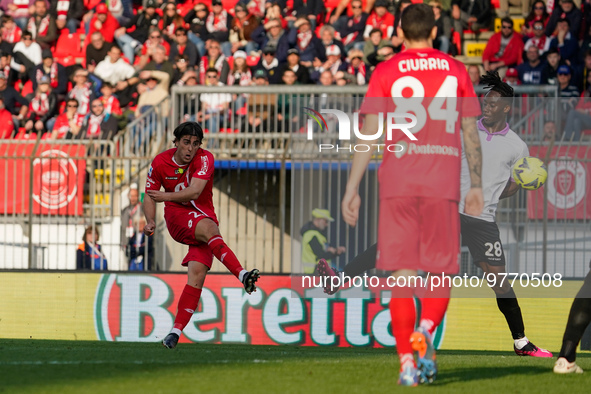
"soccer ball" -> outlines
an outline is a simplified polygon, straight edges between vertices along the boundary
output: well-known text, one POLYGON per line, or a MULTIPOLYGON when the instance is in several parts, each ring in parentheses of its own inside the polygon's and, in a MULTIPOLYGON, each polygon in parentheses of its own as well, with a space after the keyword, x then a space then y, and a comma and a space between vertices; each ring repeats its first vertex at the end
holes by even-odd
POLYGON ((517 185, 524 189, 531 190, 535 190, 541 187, 546 181, 548 175, 546 167, 540 159, 533 157, 525 157, 517 161, 518 162, 513 166, 512 175, 514 180, 517 185))

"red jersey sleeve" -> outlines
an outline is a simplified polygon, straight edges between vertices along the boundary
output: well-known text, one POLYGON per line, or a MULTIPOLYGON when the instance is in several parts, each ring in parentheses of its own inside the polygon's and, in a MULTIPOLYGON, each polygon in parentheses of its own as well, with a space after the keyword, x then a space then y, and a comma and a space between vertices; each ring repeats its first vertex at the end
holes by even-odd
POLYGON ((208 151, 204 150, 202 155, 193 161, 194 165, 194 168, 192 173, 194 178, 209 180, 213 178, 214 166, 214 158, 212 154, 208 151))
POLYGON ((145 190, 160 190, 162 185, 162 175, 159 170, 160 166, 159 167, 160 158, 157 156, 152 163, 149 169, 147 177, 146 182, 145 190))

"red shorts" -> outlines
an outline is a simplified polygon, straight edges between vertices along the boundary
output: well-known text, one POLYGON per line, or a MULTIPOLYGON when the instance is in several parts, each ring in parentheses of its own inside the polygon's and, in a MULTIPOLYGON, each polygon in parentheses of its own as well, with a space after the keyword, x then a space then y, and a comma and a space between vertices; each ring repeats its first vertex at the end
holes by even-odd
POLYGON ((213 261, 213 255, 207 243, 202 242, 195 240, 195 228, 198 222, 203 219, 210 218, 200 211, 191 206, 184 207, 178 206, 169 206, 165 208, 164 215, 168 230, 173 239, 178 242, 189 246, 188 252, 182 262, 182 266, 187 266, 189 261, 197 261, 211 268, 213 261))
POLYGON ((425 272, 455 274, 459 271, 458 258, 460 243, 460 222, 457 202, 443 199, 419 197, 402 197, 380 200, 378 238, 378 257, 376 267, 381 270, 392 271, 403 269, 421 270, 425 272))

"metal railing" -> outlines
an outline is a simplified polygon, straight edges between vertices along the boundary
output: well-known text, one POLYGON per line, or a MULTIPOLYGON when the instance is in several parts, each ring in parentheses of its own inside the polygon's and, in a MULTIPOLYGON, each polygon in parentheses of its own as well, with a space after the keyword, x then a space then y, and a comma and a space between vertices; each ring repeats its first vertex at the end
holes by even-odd
POLYGON ((118 172, 111 153, 116 151, 114 141, 97 140, 87 141, 80 140, 64 141, 41 140, 40 136, 35 140, 0 140, 0 171, 4 181, 0 186, 0 221, 1 225, 0 248, 0 257, 3 261, 2 268, 65 268, 68 264, 61 264, 68 258, 65 249, 72 243, 72 225, 101 222, 114 216, 112 193, 115 187, 115 176, 109 176, 118 172))
MULTIPOLYGON (((362 205, 359 225, 355 230, 345 226, 340 216, 340 200, 349 173, 351 153, 345 151, 318 154, 318 143, 337 144, 337 133, 323 132, 308 140, 305 130, 307 118, 303 108, 326 108, 334 104, 353 109, 362 102, 366 87, 280 86, 254 87, 174 87, 170 98, 171 116, 165 116, 155 108, 143 114, 99 151, 112 153, 75 156, 86 163, 88 171, 81 214, 77 215, 39 214, 30 210, 23 214, 1 214, 0 259, 3 245, 11 245, 12 258, 4 251, 5 261, 20 262, 0 268, 71 268, 72 247, 80 242, 80 232, 86 224, 95 223, 102 226, 102 237, 112 269, 125 269, 119 243, 119 215, 130 182, 142 184, 154 154, 171 145, 173 128, 186 119, 200 120, 206 129, 205 146, 215 156, 214 203, 224 237, 247 268, 256 267, 265 272, 292 272, 291 261, 299 258, 300 240, 299 230, 310 218, 310 211, 317 206, 329 209, 336 221, 329 229, 328 238, 332 244, 348 245, 348 251, 336 262, 342 266, 376 240, 377 223, 377 170, 381 157, 377 155, 361 185, 362 205), (217 100, 201 94, 229 94, 230 98, 220 111, 208 109, 204 102, 217 100), (58 235, 68 246, 50 242, 40 231, 58 235), (34 227, 42 222, 45 227, 34 227)), ((591 219, 586 219, 587 205, 576 207, 585 211, 583 219, 562 219, 557 210, 543 213, 542 219, 529 215, 528 208, 541 205, 547 210, 549 196, 527 200, 526 193, 501 201, 497 217, 510 269, 563 270, 565 274, 580 277, 585 269, 581 261, 588 259, 591 248, 585 241, 591 219)), ((531 147, 542 146, 544 122, 551 118, 559 123, 567 114, 561 113, 557 87, 516 87, 516 94, 528 96, 515 98, 511 126, 531 147)), ((587 165, 587 153, 580 153, 582 144, 556 140, 546 161, 570 161, 587 165), (579 157, 563 160, 561 151, 579 146, 579 157)), ((169 242, 163 238, 156 241, 157 269, 170 269, 177 264, 169 242)), ((25 194, 28 189, 3 186, 17 198, 25 194)), ((19 160, 0 150, 0 162, 10 160, 19 164, 19 160)), ((22 160, 30 167, 35 154, 22 160)), ((159 221, 159 233, 166 234, 164 223, 159 221)))
POLYGON ((115 136, 114 141, 118 148, 117 157, 123 158, 127 159, 124 170, 124 184, 130 184, 132 179, 136 179, 141 176, 142 172, 146 170, 154 156, 165 148, 168 141, 167 135, 169 125, 170 107, 170 97, 167 97, 158 104, 150 108, 132 121, 120 132, 115 136))

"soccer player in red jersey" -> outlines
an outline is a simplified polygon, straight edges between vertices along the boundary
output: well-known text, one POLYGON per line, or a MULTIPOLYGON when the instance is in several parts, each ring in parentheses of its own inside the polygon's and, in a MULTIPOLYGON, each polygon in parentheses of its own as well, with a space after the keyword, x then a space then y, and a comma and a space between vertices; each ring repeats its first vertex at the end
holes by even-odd
MULTIPOLYGON (((412 119, 404 114, 414 114, 416 121, 409 130, 413 138, 407 134, 409 141, 401 139, 393 150, 384 149, 383 161, 378 174, 380 186, 380 207, 378 236, 377 269, 392 271, 392 276, 408 278, 417 275, 417 270, 438 274, 454 274, 458 272, 459 235, 460 225, 458 206, 460 196, 461 140, 460 125, 463 131, 464 147, 470 170, 471 188, 466 197, 465 212, 475 216, 480 215, 484 204, 481 186, 481 149, 475 120, 480 113, 480 106, 464 65, 445 54, 431 47, 436 34, 434 15, 430 7, 424 4, 415 4, 405 8, 397 34, 404 39, 406 50, 377 66, 370 80, 365 100, 359 112, 366 115, 361 134, 374 135, 380 127, 378 113, 390 108, 392 101, 398 118, 412 119)), ((399 384, 412 386, 422 382, 433 382, 437 369, 431 335, 444 316, 449 301, 450 287, 437 288, 435 295, 421 296, 421 316, 419 328, 414 332, 415 314, 413 300, 414 289, 410 287, 398 287, 393 290, 390 306, 393 333, 401 363, 399 384), (418 352, 418 369, 412 352, 418 352)), ((341 207, 344 220, 353 227, 357 222, 360 203, 359 184, 373 154, 372 150, 366 152, 355 152, 352 167, 341 207)))
POLYGON ((256 268, 249 272, 243 268, 233 252, 225 243, 220 233, 212 199, 214 160, 213 155, 200 147, 203 137, 203 131, 200 125, 194 122, 184 122, 174 130, 174 147, 156 156, 149 170, 146 182, 146 197, 144 201, 144 211, 146 218, 145 234, 151 236, 155 229, 156 203, 165 202, 164 218, 171 236, 178 242, 189 246, 188 252, 181 265, 188 267, 188 282, 183 291, 178 303, 178 309, 173 328, 163 341, 163 345, 168 348, 176 348, 181 332, 190 320, 197 307, 206 275, 212 264, 214 256, 226 266, 243 284, 247 294, 257 290, 255 284, 260 274, 256 268))

